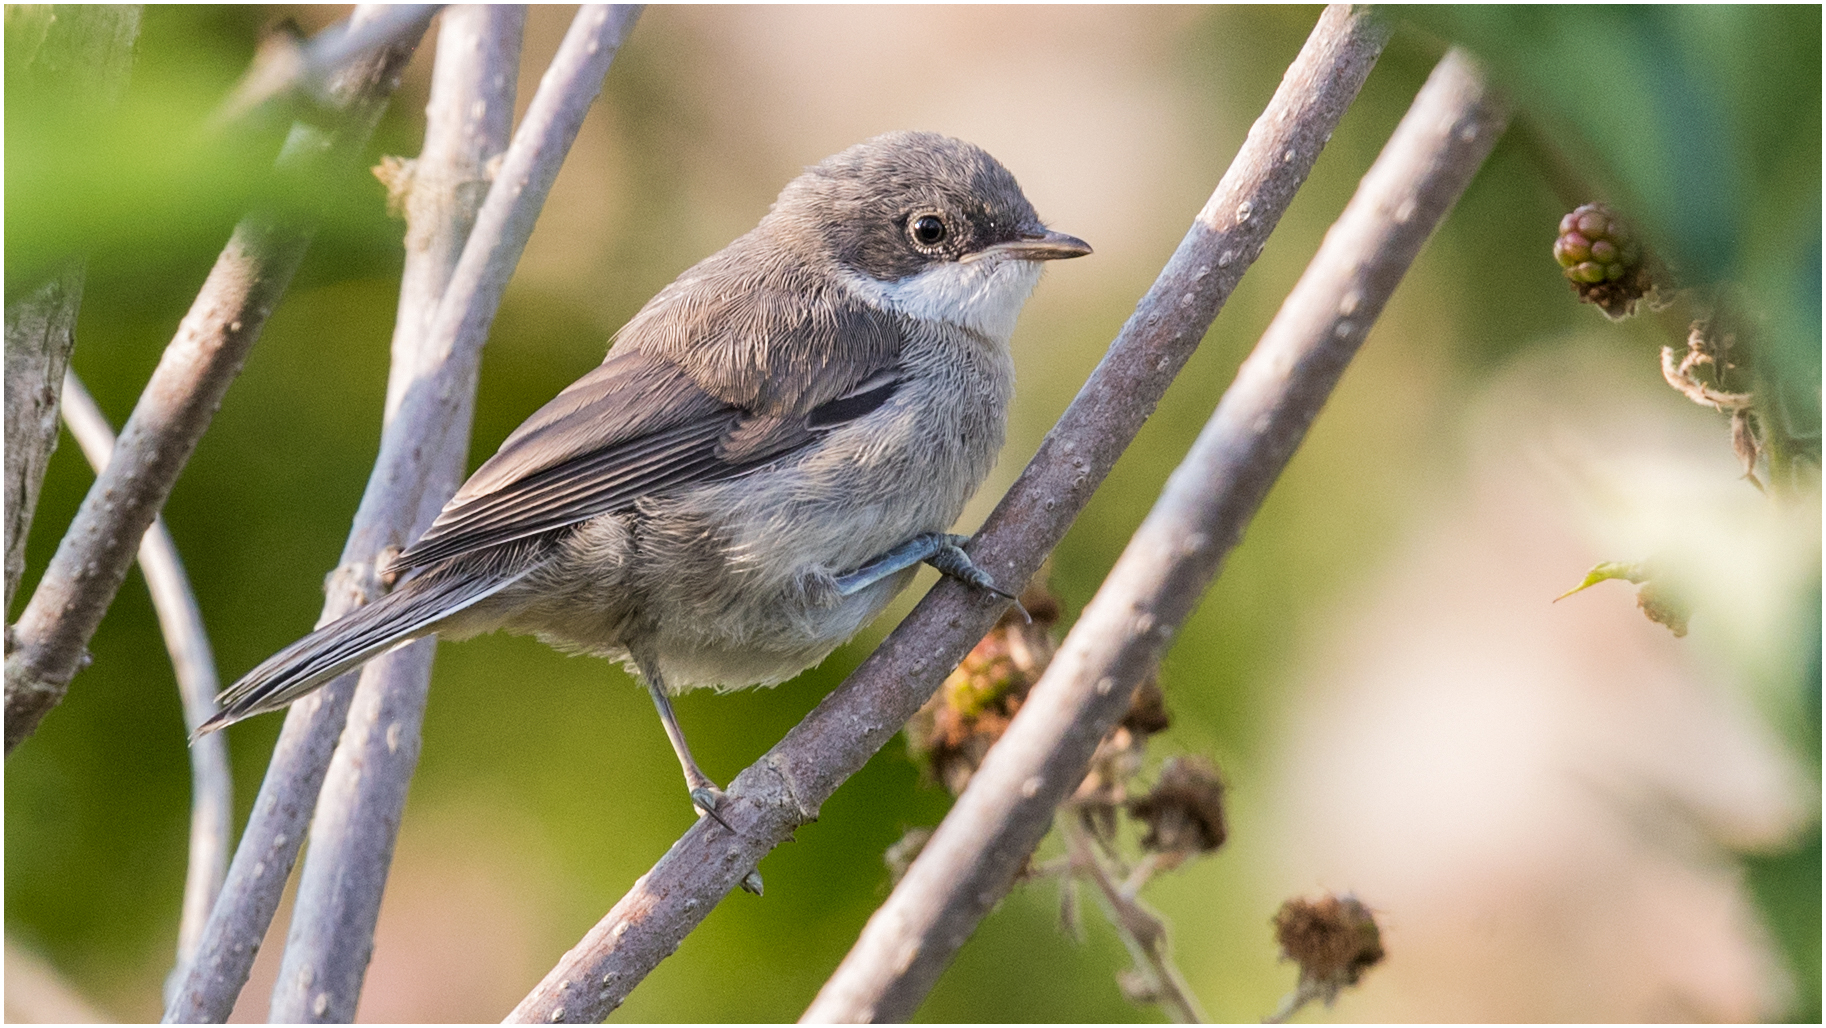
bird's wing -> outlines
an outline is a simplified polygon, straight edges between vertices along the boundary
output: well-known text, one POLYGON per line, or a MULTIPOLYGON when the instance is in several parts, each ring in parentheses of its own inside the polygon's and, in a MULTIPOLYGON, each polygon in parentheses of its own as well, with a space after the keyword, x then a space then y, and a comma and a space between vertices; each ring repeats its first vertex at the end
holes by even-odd
MULTIPOLYGON (((892 317, 856 304, 841 314, 767 326, 775 345, 749 345, 746 354, 764 364, 771 353, 781 368, 739 368, 727 358, 718 364, 725 381, 707 381, 690 363, 673 359, 683 331, 672 317, 631 322, 604 363, 572 384, 520 426, 459 490, 425 534, 393 562, 392 570, 401 572, 572 526, 602 514, 630 509, 638 498, 692 484, 735 477, 802 448, 833 428, 866 415, 885 403, 900 383, 898 330, 892 317), (853 349, 859 335, 876 355, 864 361, 807 358, 853 349), (778 402, 783 378, 798 402, 778 402), (727 387, 731 379, 745 385, 741 393, 727 387)), ((689 317, 704 338, 757 337, 752 312, 759 308, 778 318, 780 307, 751 303, 726 304, 722 317, 689 317)))

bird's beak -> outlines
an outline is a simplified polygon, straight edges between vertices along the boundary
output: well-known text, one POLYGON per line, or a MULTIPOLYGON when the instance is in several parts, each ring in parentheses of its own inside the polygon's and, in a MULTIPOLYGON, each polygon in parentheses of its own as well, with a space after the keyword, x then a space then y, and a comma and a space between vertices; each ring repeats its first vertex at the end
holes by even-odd
POLYGON ((1094 251, 1090 245, 1075 237, 1051 230, 1038 230, 1024 233, 1017 239, 993 245, 959 258, 959 263, 967 263, 992 255, 1002 255, 1019 260, 1040 261, 1074 258, 1090 254, 1094 251))

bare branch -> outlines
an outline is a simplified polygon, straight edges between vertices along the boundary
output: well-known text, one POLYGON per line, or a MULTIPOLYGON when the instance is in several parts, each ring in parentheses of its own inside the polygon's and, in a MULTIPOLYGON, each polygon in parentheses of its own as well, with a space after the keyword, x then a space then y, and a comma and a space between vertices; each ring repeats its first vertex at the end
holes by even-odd
MULTIPOLYGON (((186 728, 191 732, 216 712, 215 698, 219 685, 215 661, 201 614, 174 541, 161 518, 156 518, 141 540, 138 557, 176 674, 186 728)), ((225 876, 232 825, 232 784, 225 739, 209 735, 191 747, 192 803, 188 870, 181 913, 173 982, 194 957, 204 924, 225 876)), ((73 372, 66 371, 63 383, 62 417, 91 466, 100 474, 111 460, 116 439, 102 412, 73 372)))
MULTIPOLYGON (((638 6, 582 6, 510 145, 414 359, 423 370, 398 392, 390 381, 392 416, 339 567, 332 576, 322 624, 379 594, 373 562, 385 548, 406 543, 412 526, 427 524, 454 487, 454 478, 432 483, 421 454, 466 450, 472 396, 460 384, 472 380, 478 351, 549 190, 614 57, 639 12, 638 6)), ((205 938, 204 951, 164 1018, 176 1022, 223 1021, 231 1010, 276 909, 347 716, 356 673, 331 682, 292 706, 205 938)), ((373 738, 357 726, 355 736, 373 738)))
POLYGON ((1488 155, 1506 122, 1506 111, 1468 60, 1454 50, 1440 63, 1224 397, 1211 419, 1001 740, 805 1016, 806 1021, 906 1020, 959 947, 1005 892, 1022 862, 1046 832, 1054 809, 1081 781, 1098 740, 1120 719, 1138 682, 1152 669, 1233 548, 1412 261, 1488 155))
MULTIPOLYGON (((141 537, 154 519, 302 259, 314 231, 311 221, 250 213, 237 226, 121 432, 116 455, 89 492, 13 632, 5 667, 5 751, 9 754, 59 701, 86 658, 86 646, 125 578, 141 537)), ((343 72, 335 88, 345 116, 328 130, 295 124, 278 163, 289 174, 316 174, 359 156, 416 45, 416 39, 381 50, 343 72)))
POLYGON ((210 121, 218 128, 242 118, 263 105, 296 91, 319 103, 332 103, 328 82, 337 71, 358 57, 399 41, 420 38, 442 4, 390 4, 358 22, 354 17, 324 30, 302 45, 288 36, 276 36, 261 47, 251 66, 210 121))
MULTIPOLYGON (((1247 267, 1253 262, 1373 65, 1388 31, 1364 14, 1336 5, 1326 13, 1209 201, 1096 370, 972 543, 973 558, 1006 589, 1017 594, 1067 529, 1190 356, 1247 267)), ((860 668, 767 754, 730 783, 722 813, 734 833, 709 819, 699 820, 510 1014, 513 1021, 598 1021, 614 1008, 773 847, 816 816, 819 805, 905 724, 1008 604, 943 579, 860 668)))
MULTIPOLYGON (((82 257, 70 257, 43 282, 35 283, 5 304, 4 475, 4 611, 9 613, 24 566, 26 544, 45 470, 58 438, 58 401, 72 346, 86 268, 82 257)), ((14 103, 45 104, 82 116, 114 102, 126 85, 141 14, 140 5, 43 5, 10 5, 6 12, 9 77, 22 79, 26 87, 14 93, 14 103)))
MULTIPOLYGON (((430 325, 487 192, 489 163, 507 149, 512 123, 525 9, 521 6, 461 5, 448 9, 440 25, 423 151, 413 165, 404 198, 407 214, 406 259, 394 339, 387 416, 390 429, 415 442, 424 432, 395 416, 407 392, 436 381, 460 401, 452 414, 460 430, 442 433, 442 449, 421 450, 416 510, 410 490, 396 490, 398 504, 389 514, 408 540, 428 527, 441 503, 454 491, 464 471, 482 339, 475 339, 449 354, 445 368, 427 357, 430 325)), ((419 753, 420 731, 436 642, 428 637, 371 662, 363 669, 351 710, 317 803, 284 956, 271 1001, 270 1022, 353 1022, 410 779, 419 753)))

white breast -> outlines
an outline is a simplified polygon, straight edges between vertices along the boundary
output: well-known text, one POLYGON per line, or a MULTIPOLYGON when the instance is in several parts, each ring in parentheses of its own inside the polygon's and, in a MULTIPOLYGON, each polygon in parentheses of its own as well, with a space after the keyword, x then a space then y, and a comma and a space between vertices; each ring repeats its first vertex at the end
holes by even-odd
POLYGON ((853 271, 845 275, 845 283, 870 305, 907 317, 958 326, 1005 344, 1011 337, 1018 315, 1037 284, 1043 267, 1039 262, 992 256, 968 263, 945 262, 912 276, 886 283, 853 271))

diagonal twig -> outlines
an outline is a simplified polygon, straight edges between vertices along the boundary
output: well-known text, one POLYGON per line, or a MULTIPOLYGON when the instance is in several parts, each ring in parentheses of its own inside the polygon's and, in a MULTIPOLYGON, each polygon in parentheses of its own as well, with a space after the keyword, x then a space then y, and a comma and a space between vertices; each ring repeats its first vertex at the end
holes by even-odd
MULTIPOLYGON (((973 558, 1011 592, 1018 592, 1064 533, 1155 406, 1263 245, 1376 60, 1388 31, 1359 10, 1330 7, 1209 201, 1096 370, 971 544, 973 558)), ((706 818, 698 821, 511 1013, 512 1021, 596 1021, 607 1015, 772 848, 816 817, 819 806, 897 732, 1007 607, 1007 603, 942 579, 873 654, 775 747, 730 783, 722 812, 734 832, 706 818)))
POLYGON ((1023 861, 1047 830, 1054 809, 1081 781, 1098 740, 1120 719, 1138 682, 1154 669, 1168 642, 1210 584, 1416 255, 1487 157, 1506 123, 1506 110, 1468 59, 1454 50, 1441 61, 1224 397, 1186 458, 976 776, 805 1015, 807 1021, 906 1020, 958 948, 1006 889, 1023 861))
MULTIPOLYGON (((237 226, 120 433, 115 456, 88 493, 9 638, 11 646, 5 662, 5 750, 8 755, 61 700, 75 674, 86 661, 86 646, 123 582, 143 534, 158 513, 304 255, 314 232, 314 217, 306 212, 281 217, 255 212, 237 226)), ((357 158, 389 100, 417 38, 374 53, 346 69, 336 81, 343 116, 329 129, 295 124, 277 163, 283 172, 301 177, 296 186, 310 196, 314 177, 357 158)))
MULTIPOLYGON (((416 488, 394 490, 402 501, 389 520, 404 528, 403 541, 423 531, 459 482, 467 459, 468 427, 473 418, 481 338, 440 355, 431 345, 430 326, 488 190, 489 165, 509 147, 525 12, 524 5, 454 5, 445 12, 439 30, 423 150, 408 168, 394 164, 394 197, 407 212, 406 255, 394 338, 387 416, 389 434, 415 440, 428 433, 400 420, 400 408, 410 391, 434 382, 457 401, 448 413, 458 430, 442 433, 441 449, 419 448, 416 488)), ((343 733, 317 801, 280 972, 270 1001, 270 1022, 353 1022, 409 782, 418 757, 422 720, 436 643, 433 636, 385 654, 363 668, 343 733)))
POLYGON ((351 18, 325 29, 303 44, 282 33, 263 43, 251 66, 213 116, 210 123, 219 128, 244 117, 269 102, 296 91, 319 103, 333 102, 327 85, 336 71, 360 56, 408 38, 419 39, 442 4, 388 4, 372 15, 359 20, 351 18))
MULTIPOLYGON (((611 62, 639 12, 637 5, 586 5, 581 8, 510 145, 416 357, 439 372, 416 380, 390 400, 392 416, 339 567, 331 576, 322 622, 336 618, 379 593, 374 563, 385 548, 402 544, 411 525, 428 523, 445 498, 432 492, 420 454, 466 448, 470 399, 460 395, 461 367, 472 364, 554 179, 611 62)), ((205 937, 204 950, 164 1019, 178 1022, 223 1021, 232 1009, 279 902, 347 717, 357 675, 351 672, 307 696, 291 707, 205 937)))
MULTIPOLYGON (((219 687, 216 665, 201 614, 175 544, 162 518, 156 518, 142 539, 137 555, 176 674, 186 729, 191 732, 216 712, 215 697, 219 687)), ((188 866, 179 927, 173 982, 195 956, 204 924, 220 888, 226 871, 232 827, 232 782, 225 739, 210 735, 191 747, 192 801, 188 866)), ((114 434, 101 410, 73 372, 66 371, 62 391, 62 418, 92 467, 98 474, 108 465, 115 445, 114 434)))

